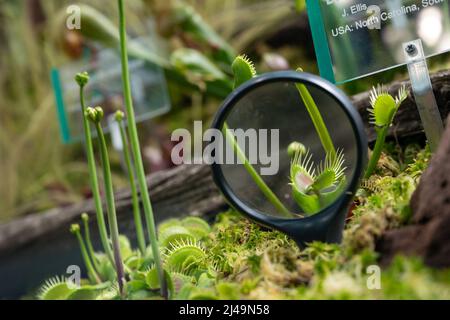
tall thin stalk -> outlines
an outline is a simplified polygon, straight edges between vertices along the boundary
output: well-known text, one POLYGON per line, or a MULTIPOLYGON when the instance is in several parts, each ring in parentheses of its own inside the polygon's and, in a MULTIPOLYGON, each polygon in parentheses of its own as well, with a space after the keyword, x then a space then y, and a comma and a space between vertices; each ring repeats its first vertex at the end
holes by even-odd
POLYGON ((139 199, 135 179, 134 169, 132 165, 131 154, 130 156, 128 141, 126 133, 123 125, 124 113, 121 111, 117 111, 115 115, 115 119, 120 129, 121 141, 122 139, 123 153, 124 157, 130 184, 132 199, 133 214, 134 218, 135 225, 139 249, 142 255, 144 255, 146 247, 145 237, 142 222, 139 204, 139 199))
POLYGON ((101 125, 101 121, 103 117, 103 110, 99 107, 94 108, 87 108, 85 116, 92 122, 94 123, 97 133, 103 172, 105 191, 107 207, 108 221, 109 224, 115 264, 120 293, 123 294, 124 276, 124 268, 120 251, 119 234, 116 212, 114 194, 110 165, 105 137, 101 125))
POLYGON ((227 123, 224 123, 222 131, 226 138, 226 139, 231 145, 234 151, 239 158, 242 162, 246 170, 252 178, 255 183, 261 191, 277 210, 278 212, 286 217, 292 217, 292 215, 289 210, 288 210, 274 193, 267 185, 258 173, 250 163, 245 154, 240 147, 237 142, 233 134, 228 127, 227 123))
POLYGON ((80 228, 81 227, 77 224, 73 224, 70 228, 71 233, 73 233, 76 237, 79 243, 80 248, 82 255, 82 257, 86 267, 89 279, 92 283, 100 283, 100 280, 90 260, 88 252, 87 252, 85 244, 81 235, 80 228))
POLYGON ((375 170, 382 153, 386 138, 389 128, 389 126, 385 126, 377 130, 377 137, 376 142, 369 161, 364 177, 364 179, 368 180, 375 170))
POLYGON ((80 92, 79 91, 83 123, 85 138, 86 151, 88 164, 89 174, 95 207, 97 220, 102 246, 111 263, 114 264, 114 260, 108 237, 104 216, 101 197, 100 194, 97 174, 96 169, 96 165, 89 122, 87 118, 84 115, 86 111, 86 107, 84 95, 84 88, 87 84, 89 80, 89 76, 87 72, 83 72, 76 75, 75 79, 79 86, 80 92))
POLYGON ((95 270, 97 271, 100 269, 98 261, 95 255, 95 252, 92 243, 90 234, 89 221, 89 217, 86 212, 81 215, 84 227, 84 235, 88 252, 89 255, 91 259, 95 270))
MULTIPOLYGON (((330 156, 333 160, 336 156, 336 150, 328 130, 325 124, 322 116, 314 100, 309 91, 304 84, 298 83, 297 82, 296 86, 300 94, 302 100, 308 112, 318 134, 321 142, 326 154, 330 156)), ((302 72, 304 71, 300 68, 298 68, 297 71, 302 72)))
POLYGON ((131 87, 129 73, 127 46, 126 25, 124 4, 124 0, 118 0, 119 12, 119 21, 121 60, 122 68, 123 86, 129 135, 130 139, 131 149, 135 160, 136 170, 146 220, 155 264, 158 272, 158 278, 161 289, 161 293, 163 297, 168 297, 166 282, 157 240, 156 229, 152 207, 147 186, 146 178, 139 142, 131 92, 131 87))

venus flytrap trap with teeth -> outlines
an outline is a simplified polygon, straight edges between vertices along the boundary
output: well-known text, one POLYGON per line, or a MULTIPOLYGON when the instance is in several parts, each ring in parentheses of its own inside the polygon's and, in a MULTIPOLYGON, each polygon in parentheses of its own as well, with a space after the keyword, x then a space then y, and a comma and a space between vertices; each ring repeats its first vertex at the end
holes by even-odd
POLYGON ((68 298, 70 294, 74 292, 76 289, 71 289, 65 278, 56 276, 49 279, 45 281, 45 282, 39 290, 38 297, 41 300, 62 300, 68 298))
POLYGON ((173 243, 177 241, 189 240, 193 240, 195 238, 194 237, 190 231, 184 227, 180 225, 174 225, 176 226, 171 226, 166 228, 161 232, 159 234, 160 245, 165 248, 167 248, 173 243))
POLYGON ((252 61, 245 55, 239 55, 232 64, 232 69, 234 76, 234 88, 238 87, 249 80, 255 77, 257 74, 255 67, 252 61))
POLYGON ((405 86, 401 87, 396 98, 389 94, 383 86, 379 86, 376 88, 374 87, 371 93, 370 99, 371 107, 368 109, 371 117, 371 123, 375 125, 377 136, 376 142, 364 177, 366 180, 373 174, 381 155, 385 142, 388 131, 399 108, 408 96, 405 86))
POLYGON ((164 254, 164 263, 167 269, 173 271, 188 275, 195 275, 195 273, 201 272, 206 269, 205 261, 207 256, 205 251, 201 244, 193 239, 186 240, 176 241, 170 245, 170 246, 164 254))
POLYGON ((304 152, 300 150, 295 155, 291 162, 290 177, 293 194, 294 199, 302 210, 308 214, 313 214, 318 212, 334 202, 337 197, 342 193, 342 189, 345 185, 345 169, 344 165, 345 161, 343 152, 338 150, 335 156, 327 154, 325 160, 316 165, 312 159, 312 154, 308 151, 304 152))

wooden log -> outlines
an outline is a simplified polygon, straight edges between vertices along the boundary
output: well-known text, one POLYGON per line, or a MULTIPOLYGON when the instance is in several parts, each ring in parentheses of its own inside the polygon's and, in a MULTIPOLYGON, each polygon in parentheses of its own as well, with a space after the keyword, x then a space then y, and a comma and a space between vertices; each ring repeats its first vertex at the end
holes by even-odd
MULTIPOLYGON (((150 175, 147 180, 153 205, 159 210, 155 210, 156 217, 170 217, 190 215, 206 215, 214 212, 224 207, 224 203, 212 180, 209 167, 200 165, 185 165, 167 171, 159 172, 150 175)), ((68 207, 57 208, 47 212, 29 215, 0 226, 0 257, 14 251, 36 239, 44 237, 57 230, 63 229, 68 230, 70 224, 80 221, 80 213, 87 212, 94 221, 95 215, 93 200, 88 201, 68 207)), ((125 222, 131 219, 131 195, 129 190, 120 190, 116 195, 117 214, 119 222, 125 222)))

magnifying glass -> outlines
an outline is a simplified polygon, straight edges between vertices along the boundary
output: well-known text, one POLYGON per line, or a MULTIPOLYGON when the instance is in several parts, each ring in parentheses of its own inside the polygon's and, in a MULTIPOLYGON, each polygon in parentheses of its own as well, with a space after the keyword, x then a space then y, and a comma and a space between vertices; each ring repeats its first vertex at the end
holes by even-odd
POLYGON ((294 239, 300 246, 313 241, 336 243, 341 241, 346 217, 367 161, 367 140, 362 120, 348 98, 336 86, 321 78, 304 72, 285 71, 265 74, 255 78, 238 88, 225 100, 213 122, 212 129, 221 133, 221 143, 217 143, 212 164, 213 177, 217 185, 231 206, 257 223, 283 232, 294 239))

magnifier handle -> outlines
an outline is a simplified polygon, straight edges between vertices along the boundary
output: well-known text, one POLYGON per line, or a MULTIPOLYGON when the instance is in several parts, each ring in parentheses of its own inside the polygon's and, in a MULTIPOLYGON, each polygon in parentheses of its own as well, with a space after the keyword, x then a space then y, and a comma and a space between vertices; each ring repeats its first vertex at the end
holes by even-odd
POLYGON ((342 240, 342 236, 348 211, 352 202, 346 195, 345 199, 342 199, 324 211, 316 215, 306 219, 302 219, 298 220, 294 223, 288 220, 280 224, 280 229, 294 239, 300 248, 304 248, 306 244, 315 241, 319 241, 329 243, 340 243, 342 240))

